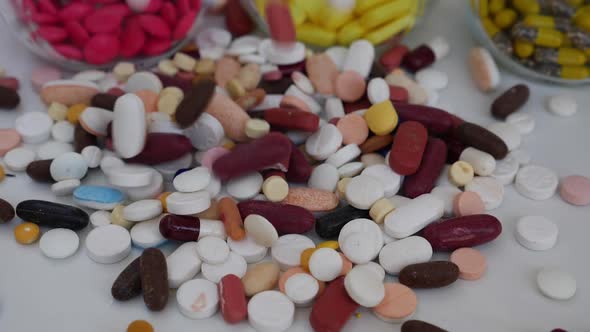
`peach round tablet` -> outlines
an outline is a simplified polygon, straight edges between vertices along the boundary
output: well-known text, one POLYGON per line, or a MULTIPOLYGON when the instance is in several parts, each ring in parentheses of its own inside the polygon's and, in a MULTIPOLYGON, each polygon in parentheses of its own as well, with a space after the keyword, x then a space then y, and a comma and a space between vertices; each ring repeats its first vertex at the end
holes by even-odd
POLYGON ((478 250, 471 248, 460 248, 451 253, 450 261, 456 264, 459 268, 459 278, 466 280, 476 280, 481 278, 485 272, 487 267, 486 258, 478 250))
POLYGON ((295 96, 291 95, 286 95, 281 99, 280 103, 280 107, 290 108, 288 107, 290 107, 298 109, 303 111, 310 112, 311 112, 311 110, 307 104, 301 99, 295 96))
POLYGON ((234 78, 236 78, 240 71, 241 67, 239 62, 229 57, 225 57, 217 61, 215 72, 215 80, 218 86, 225 87, 228 81, 234 78))
MULTIPOLYGON (((560 187, 560 194, 562 198, 567 202, 573 205, 577 205, 582 206, 590 204, 590 178, 583 176, 576 175, 572 175, 562 179, 560 187)), ((0 149, 0 156, 1 154, 1 147, 0 149)))
POLYGON ((146 112, 156 112, 157 110, 157 105, 159 97, 154 91, 145 89, 144 90, 140 90, 135 92, 135 94, 142 100, 146 112))
MULTIPOLYGON (((289 269, 283 273, 279 279, 278 285, 279 289, 282 293, 285 293, 285 285, 287 280, 293 275, 299 273, 310 274, 302 268, 300 267, 295 267, 289 269)), ((321 281, 318 280, 319 288, 318 295, 323 293, 323 292, 325 288, 325 282, 321 281)))
POLYGON ((344 254, 340 253, 339 253, 341 257, 343 262, 341 271, 340 276, 344 276, 348 274, 352 269, 353 265, 352 263, 344 254))
POLYGON ((396 322, 408 317, 415 312, 417 305, 417 298, 415 292, 406 286, 398 283, 384 283, 385 291, 385 296, 380 304, 373 308, 375 315, 381 319, 388 322, 396 322))
POLYGON ((353 102, 358 100, 365 94, 366 88, 366 82, 362 76, 355 71, 344 71, 337 76, 335 83, 335 91, 337 96, 341 99, 346 102, 353 102))
POLYGON ((13 149, 19 145, 21 141, 20 134, 16 130, 12 129, 0 129, 0 157, 2 157, 9 151, 13 149))
POLYGON ((454 214, 458 217, 472 215, 481 214, 485 212, 485 205, 478 193, 468 191, 458 194, 455 198, 453 204, 453 210, 454 214))
POLYGON ((345 116, 339 119, 336 125, 342 135, 344 145, 353 144, 360 145, 366 141, 368 136, 369 132, 368 126, 366 120, 361 116, 357 114, 352 113, 345 116))
POLYGON ((230 150, 223 147, 215 147, 208 150, 203 154, 201 162, 201 165, 210 169, 212 169, 212 166, 215 161, 224 155, 225 155, 230 152, 230 150))

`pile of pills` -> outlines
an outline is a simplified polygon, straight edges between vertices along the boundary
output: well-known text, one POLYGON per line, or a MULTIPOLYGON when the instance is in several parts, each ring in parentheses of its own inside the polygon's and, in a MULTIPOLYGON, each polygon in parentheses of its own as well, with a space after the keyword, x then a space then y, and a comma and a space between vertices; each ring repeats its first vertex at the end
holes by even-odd
MULTIPOLYGON (((201 57, 190 56, 193 46, 160 63, 153 71, 136 71, 131 63, 119 63, 112 72, 86 71, 69 78, 38 75, 40 97, 48 106, 47 112, 25 112, 17 118, 14 129, 0 130, 0 154, 9 171, 27 173, 34 181, 48 183, 56 196, 71 196, 77 207, 32 199, 13 205, 0 198, 0 223, 9 222, 17 216, 24 221, 13 229, 16 241, 24 246, 38 241, 41 252, 50 259, 63 259, 75 254, 82 244, 90 259, 99 264, 114 264, 128 257, 136 246, 143 252, 113 279, 112 298, 124 302, 141 295, 148 310, 161 311, 169 304, 170 289, 176 289, 177 308, 189 319, 205 319, 219 312, 228 325, 247 320, 258 331, 285 331, 292 325, 296 308, 312 306, 309 322, 315 331, 340 331, 360 306, 368 308, 382 321, 402 324, 402 331, 445 331, 432 324, 410 319, 420 303, 414 289, 443 288, 460 280, 476 280, 484 277, 487 266, 485 255, 474 247, 494 241, 502 232, 502 222, 487 212, 502 205, 505 186, 513 184, 520 194, 535 201, 549 199, 558 189, 562 198, 573 205, 590 205, 590 178, 572 175, 561 180, 553 170, 529 163, 531 158, 520 146, 523 136, 534 130, 534 118, 520 110, 529 98, 529 88, 521 83, 505 91, 493 101, 490 112, 499 121, 485 128, 436 107, 438 93, 448 85, 448 75, 428 66, 450 50, 442 36, 411 51, 399 44, 377 59, 371 42, 357 39, 349 48, 334 48, 314 55, 295 39, 292 29, 282 29, 277 23, 270 40, 248 35, 234 39, 225 29, 206 29, 196 37, 201 57), (90 172, 103 172, 108 186, 82 184, 90 172), (181 244, 167 257, 157 247, 171 241, 181 244), (432 260, 434 252, 450 252, 450 260, 432 260), (83 244, 76 231, 93 226, 83 244), (305 234, 313 230, 325 241, 317 244, 305 234), (398 276, 398 282, 385 281, 386 274, 398 276)), ((515 240, 529 250, 550 250, 558 241, 558 225, 546 217, 524 216, 517 223, 515 240)), ((538 290, 551 299, 567 300, 576 294, 576 280, 569 272, 544 268, 537 276, 538 290)), ((477 48, 470 67, 476 84, 486 92, 500 85, 496 66, 477 48)), ((555 96, 547 105, 555 114, 576 103, 566 96, 555 96)), ((148 322, 136 320, 127 331, 152 331, 148 322)), ((270 8, 267 13, 284 11, 270 8)))
POLYGON ((499 50, 509 55, 522 64, 542 74, 572 80, 587 79, 590 75, 590 69, 587 62, 590 57, 590 7, 586 2, 579 0, 568 1, 564 0, 549 1, 525 0, 506 1, 502 0, 483 0, 478 2, 476 11, 481 20, 483 28, 499 50))

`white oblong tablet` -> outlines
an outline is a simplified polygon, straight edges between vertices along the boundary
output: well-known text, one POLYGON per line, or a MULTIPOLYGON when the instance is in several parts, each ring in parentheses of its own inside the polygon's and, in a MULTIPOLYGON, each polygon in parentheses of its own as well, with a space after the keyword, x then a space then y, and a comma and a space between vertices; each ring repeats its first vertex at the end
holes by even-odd
POLYGON ((251 236, 247 235, 244 239, 240 241, 236 241, 229 237, 227 239, 227 244, 232 251, 241 256, 246 260, 246 263, 250 264, 259 262, 265 258, 268 248, 260 245, 254 241, 251 236))
POLYGON ((53 121, 47 113, 41 112, 25 112, 15 120, 15 129, 20 135, 24 143, 35 144, 46 141, 50 137, 53 121))
POLYGON ((412 264, 427 262, 431 259, 433 252, 431 244, 427 240, 422 237, 416 236, 412 236, 396 241, 392 242, 383 247, 379 255, 379 263, 387 273, 396 275, 406 266, 412 264))
POLYGON ((56 141, 48 141, 38 146, 37 151, 37 157, 42 160, 54 159, 66 153, 70 152, 74 152, 74 148, 72 144, 56 141))
POLYGON ((169 195, 166 199, 167 211, 173 214, 184 215, 196 214, 206 210, 210 207, 211 201, 210 194, 206 191, 198 191, 200 192, 189 193, 185 193, 175 192, 169 195))
POLYGON ((103 173, 108 176, 108 172, 113 168, 121 166, 124 166, 125 164, 122 159, 110 154, 107 154, 110 152, 106 152, 104 156, 102 158, 100 162, 100 168, 103 173))
POLYGON ((114 116, 114 112, 102 108, 94 107, 87 107, 80 115, 79 121, 83 128, 88 132, 96 136, 107 136, 108 134, 107 129, 109 125, 113 120, 114 116))
POLYGON ((371 104, 377 104, 386 101, 390 99, 390 91, 388 83, 382 78, 372 78, 369 82, 367 89, 367 96, 371 104))
POLYGON ((498 122, 488 126, 487 129, 499 137, 507 145, 509 152, 519 147, 522 141, 520 132, 518 128, 508 123, 498 122))
POLYGON ((138 165, 128 165, 124 165, 111 167, 105 172, 110 183, 114 185, 119 187, 130 188, 134 188, 146 186, 150 184, 153 174, 153 169, 149 167, 138 165))
POLYGON ((416 80, 419 85, 426 89, 439 90, 446 88, 448 84, 449 79, 447 74, 439 70, 434 69, 430 68, 426 68, 416 72, 415 77, 416 80))
POLYGON ((515 184, 515 188, 521 195, 534 200, 544 200, 553 196, 558 186, 558 178, 555 172, 545 167, 534 165, 528 165, 521 168, 516 175, 515 184))
POLYGON ((136 92, 140 90, 150 90, 158 94, 159 94, 163 87, 162 83, 158 76, 153 73, 145 71, 135 73, 129 77, 125 85, 125 91, 131 93, 136 92))
POLYGON ((57 229, 52 229, 43 234, 40 240, 39 245, 40 251, 46 256, 55 259, 63 259, 72 256, 77 250, 79 246, 79 237, 75 232, 69 229, 61 228, 55 228, 57 229))
POLYGON ((398 208, 407 204, 412 201, 410 200, 412 199, 402 196, 398 195, 394 195, 394 196, 388 198, 395 208, 398 208))
POLYGON ((343 263, 342 257, 340 255, 336 250, 329 248, 321 248, 314 251, 309 260, 309 272, 318 280, 328 282, 333 280, 339 276, 342 269, 343 263))
POLYGON ((152 170, 152 178, 149 184, 145 186, 132 188, 117 187, 121 190, 125 192, 130 200, 135 201, 157 197, 164 189, 163 177, 157 170, 152 170))
POLYGON ((306 152, 316 160, 325 160, 339 149, 342 143, 342 135, 337 127, 331 124, 328 124, 323 126, 316 132, 309 137, 305 143, 306 152))
POLYGON ((374 178, 382 184, 384 191, 385 197, 390 197, 396 194, 399 190, 401 185, 402 177, 398 174, 393 171, 389 166, 383 164, 379 164, 366 167, 362 172, 361 175, 365 175, 370 176, 374 178))
POLYGON ((81 154, 73 152, 68 152, 54 159, 50 166, 50 172, 52 176, 55 181, 59 181, 73 179, 82 179, 86 174, 88 170, 88 167, 84 158, 81 154))
POLYGON ((84 81, 97 82, 105 78, 106 74, 104 71, 96 70, 87 70, 85 71, 81 71, 74 75, 71 79, 73 80, 84 81))
POLYGON ((547 297, 558 300, 567 300, 574 296, 577 288, 575 277, 569 273, 558 269, 548 268, 543 268, 537 275, 537 284, 541 292, 547 297))
POLYGON ((9 170, 16 172, 24 171, 30 163, 34 161, 36 157, 36 155, 34 151, 28 148, 19 147, 9 151, 4 155, 3 159, 4 163, 9 170))
POLYGON ((400 239, 413 235, 425 227, 432 222, 438 220, 444 215, 445 205, 444 201, 432 194, 423 194, 410 201, 409 203, 390 212, 385 218, 385 231, 391 236, 400 239))
POLYGON ((156 199, 147 199, 134 202, 126 206, 123 210, 123 217, 127 220, 133 222, 138 222, 148 220, 156 217, 163 213, 163 209, 162 204, 160 200, 156 199))
POLYGON ((333 193, 335 189, 340 177, 337 168, 333 165, 326 162, 326 163, 319 165, 314 168, 308 181, 308 187, 328 191, 333 193))
POLYGON ((221 191, 222 187, 221 182, 216 176, 212 175, 209 183, 205 189, 204 190, 208 192, 209 192, 210 196, 214 198, 218 196, 221 191))
POLYGON ((233 274, 240 278, 244 276, 247 270, 247 264, 243 257, 233 252, 230 252, 227 260, 220 264, 216 265, 204 263, 202 264, 201 268, 203 276, 208 280, 217 284, 224 276, 229 274, 233 274))
POLYGON ((287 330, 292 325, 295 311, 295 306, 287 296, 277 291, 264 291, 253 296, 248 303, 248 318, 250 325, 260 332, 279 332, 287 330))
POLYGON ((57 196, 67 196, 72 194, 81 184, 80 180, 76 179, 68 179, 70 180, 65 180, 54 183, 51 187, 51 191, 57 196))
POLYGON ((455 197, 462 192, 461 190, 456 187, 452 186, 438 186, 432 189, 431 194, 441 199, 444 203, 444 215, 449 216, 453 216, 453 206, 455 197))
POLYGON ((257 195, 260 191, 264 180, 262 174, 255 172, 247 175, 232 179, 227 182, 226 187, 227 193, 238 200, 246 200, 251 198, 257 195))
POLYGON ((382 282, 372 269, 362 265, 360 266, 355 266, 346 276, 344 280, 344 285, 348 294, 355 302, 364 307, 371 308, 377 306, 382 301, 385 296, 385 288, 382 282))
POLYGON ((211 317, 217 312, 219 304, 219 299, 217 285, 208 280, 202 279, 193 279, 182 284, 178 289, 176 295, 178 306, 182 314, 191 319, 203 319, 211 317))
POLYGON ((274 226, 265 218, 259 215, 255 214, 250 214, 245 218, 244 222, 244 226, 247 233, 249 235, 253 238, 255 242, 267 248, 272 246, 278 239, 278 233, 274 226))
POLYGON ((313 95, 315 93, 315 89, 312 83, 308 77, 304 74, 298 71, 294 71, 291 75, 293 82, 300 90, 309 95, 313 95))
POLYGON ((334 166, 339 167, 343 165, 356 159, 361 154, 361 150, 357 144, 348 144, 337 151, 331 155, 326 159, 326 163, 334 166))
POLYGON ((352 262, 356 264, 363 264, 373 260, 379 253, 383 245, 383 235, 381 230, 375 222, 369 219, 359 218, 360 219, 355 219, 347 223, 340 232, 338 240, 342 253, 352 262))
POLYGON ((535 118, 530 115, 526 113, 516 112, 511 114, 506 118, 506 122, 517 128, 522 135, 528 134, 532 132, 535 127, 535 118))
POLYGON ((500 206, 503 201, 504 195, 504 187, 502 183, 498 180, 492 177, 475 177, 470 183, 465 186, 465 191, 471 191, 476 192, 480 196, 484 203, 485 207, 487 211, 495 209, 500 206))
POLYGON ((159 216, 150 220, 144 221, 134 224, 130 231, 130 234, 133 245, 141 248, 145 248, 156 247, 167 241, 162 235, 159 230, 159 224, 161 217, 159 216))
POLYGON ((180 192, 194 192, 202 190, 206 188, 211 180, 211 174, 208 168, 204 167, 197 167, 187 171, 180 174, 175 177, 173 181, 173 185, 176 190, 180 192))
POLYGON ((211 264, 220 264, 226 261, 228 258, 230 251, 229 247, 225 241, 216 237, 204 237, 198 241, 197 246, 197 251, 201 259, 204 263, 211 264))
POLYGON ((559 232, 557 225, 547 218, 540 216, 526 216, 519 219, 516 226, 515 232, 515 236, 518 242, 524 247, 531 250, 542 251, 550 249, 554 247, 557 241, 559 232))
POLYGON ((111 212, 109 211, 101 210, 97 210, 91 214, 89 218, 91 223, 93 227, 98 227, 105 226, 111 224, 111 218, 110 220, 111 212))
POLYGON ((75 126, 68 121, 58 121, 52 126, 51 131, 52 138, 57 141, 66 143, 70 143, 74 141, 75 126))
POLYGON ((345 164, 338 168, 338 173, 340 178, 351 177, 353 177, 359 175, 365 167, 365 164, 362 162, 351 162, 346 164, 345 164))
POLYGON ((127 229, 121 226, 113 224, 95 228, 89 232, 85 242, 88 256, 95 262, 103 264, 110 264, 118 262, 127 257, 131 251, 131 237, 127 229))
POLYGON ((366 79, 369 75, 374 61, 375 55, 375 49, 373 45, 368 41, 364 39, 360 39, 353 42, 350 46, 348 50, 346 59, 343 65, 343 71, 352 70, 357 72, 366 79))
POLYGON ((219 121, 213 116, 207 113, 202 113, 194 124, 184 130, 184 134, 190 139, 193 146, 200 151, 205 151, 214 147, 219 146, 225 135, 223 127, 219 121))
POLYGON ((368 175, 360 175, 353 178, 346 187, 345 196, 349 204, 358 209, 368 210, 376 201, 384 197, 385 193, 383 185, 378 179, 368 175))
POLYGON ((319 284, 317 280, 309 274, 305 273, 296 273, 288 278, 285 284, 285 295, 298 307, 302 306, 306 306, 311 304, 318 294, 319 290, 319 284))
POLYGON ((131 158, 136 156, 143 150, 146 140, 147 126, 144 105, 141 99, 136 94, 128 93, 118 98, 114 107, 114 116, 112 122, 112 140, 114 149, 122 158, 131 158))
POLYGON ((271 256, 274 261, 278 263, 281 270, 284 271, 294 267, 300 266, 301 253, 306 249, 315 247, 314 242, 309 238, 303 235, 297 234, 288 234, 280 237, 278 239, 271 247, 271 256))
POLYGON ((491 176, 499 181, 504 185, 508 185, 514 182, 514 180, 519 169, 519 164, 516 158, 509 154, 504 159, 497 161, 496 166, 491 176))
POLYGON ((326 118, 328 121, 334 118, 338 118, 346 116, 345 115, 345 113, 342 100, 336 97, 331 97, 326 100, 324 108, 325 112, 326 118))
POLYGON ((79 153, 82 155, 86 162, 89 168, 97 168, 100 164, 103 155, 102 151, 99 147, 95 146, 87 146, 79 153))
POLYGON ((166 258, 169 287, 174 289, 179 287, 180 285, 196 276, 200 271, 202 262, 197 252, 197 242, 186 242, 181 245, 171 254, 166 258))

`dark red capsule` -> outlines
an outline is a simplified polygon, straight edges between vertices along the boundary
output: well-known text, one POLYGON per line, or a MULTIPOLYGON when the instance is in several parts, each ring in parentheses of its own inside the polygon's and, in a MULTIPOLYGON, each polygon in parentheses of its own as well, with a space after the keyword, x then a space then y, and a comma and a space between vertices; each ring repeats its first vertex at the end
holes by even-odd
POLYGON ((443 140, 436 138, 430 138, 425 149, 420 166, 417 172, 406 177, 403 183, 402 190, 407 198, 414 198, 426 193, 430 193, 434 187, 436 182, 444 167, 447 157, 447 146, 443 140))
POLYGON ((277 108, 273 108, 264 111, 264 119, 272 126, 280 129, 295 130, 309 132, 314 132, 318 130, 319 126, 319 117, 315 114, 309 112, 296 109, 277 108))
POLYGON ((422 45, 407 53, 404 57, 402 64, 405 68, 412 72, 415 72, 430 65, 435 61, 436 57, 434 52, 428 45, 422 45))
POLYGON ((263 216, 275 227, 279 235, 290 234, 304 234, 313 228, 315 221, 313 214, 304 208, 297 206, 266 201, 250 200, 238 203, 238 207, 242 220, 251 214, 257 214, 263 216))
POLYGON ((160 234, 167 239, 185 242, 192 241, 196 241, 199 239, 200 229, 200 219, 196 217, 175 215, 170 214, 165 216, 160 221, 159 226, 160 234))
POLYGON ((193 148, 190 139, 183 135, 170 133, 149 133, 146 138, 146 142, 144 148, 140 154, 125 161, 130 162, 152 165, 174 160, 176 160, 191 152, 193 148))
POLYGON ((449 113, 437 108, 423 105, 419 105, 400 103, 394 103, 395 109, 401 121, 416 121, 422 123, 428 130, 430 134, 439 136, 440 135, 444 136, 450 133, 453 126, 453 122, 449 113))
POLYGON ((438 251, 450 251, 464 247, 472 247, 492 241, 498 237, 502 231, 502 224, 495 216, 484 214, 453 218, 431 224, 423 230, 423 234, 432 246, 433 250, 438 251))
POLYGON ((293 143, 291 141, 291 153, 289 163, 289 167, 287 172, 286 177, 289 182, 300 183, 307 183, 311 174, 313 170, 302 151, 293 143))

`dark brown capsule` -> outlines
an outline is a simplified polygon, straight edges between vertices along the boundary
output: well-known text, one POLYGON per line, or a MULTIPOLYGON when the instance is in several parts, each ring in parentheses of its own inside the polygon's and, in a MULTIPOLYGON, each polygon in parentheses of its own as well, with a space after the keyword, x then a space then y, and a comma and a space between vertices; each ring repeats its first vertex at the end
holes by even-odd
POLYGON ((91 100, 91 106, 97 107, 108 110, 113 111, 115 103, 118 97, 119 96, 107 93, 97 93, 91 100))
POLYGON ((261 80, 257 88, 263 89, 267 94, 283 94, 293 83, 293 82, 290 76, 288 76, 276 81, 271 81, 261 80))
POLYGON ((508 153, 508 148, 502 139, 487 129, 475 124, 467 122, 465 122, 459 126, 456 131, 457 137, 461 142, 467 146, 470 146, 490 154, 496 159, 503 159, 508 153))
POLYGON ((166 258, 165 257, 161 250, 154 248, 145 249, 140 257, 140 268, 139 266, 144 301, 149 310, 154 311, 162 311, 168 302, 169 292, 166 258))
POLYGON ((29 164, 26 169, 26 173, 35 181, 45 183, 53 183, 54 181, 51 175, 50 170, 50 166, 53 160, 52 158, 47 160, 40 160, 34 161, 29 164))
POLYGON ((505 119, 509 115, 515 112, 525 104, 529 98, 530 93, 528 86, 523 84, 519 84, 512 87, 506 91, 501 95, 494 100, 491 107, 491 112, 494 117, 501 119, 505 119))
POLYGON ((85 147, 93 145, 97 145, 97 137, 87 132, 82 126, 78 124, 75 129, 74 136, 74 147, 76 151, 77 152, 81 152, 85 147))
POLYGON ((401 328, 401 332, 446 332, 448 331, 441 328, 426 322, 418 320, 410 320, 405 322, 404 322, 401 328))
POLYGON ((401 270, 399 274, 399 282, 411 288, 437 288, 447 286, 455 282, 459 276, 459 269, 457 265, 448 261, 432 261, 428 262, 408 265, 401 270))
POLYGON ((8 87, 0 86, 0 109, 13 109, 17 107, 20 103, 20 97, 17 91, 8 87))
POLYGON ((215 92, 216 83, 212 80, 208 79, 199 80, 190 90, 185 96, 179 105, 176 111, 175 116, 176 121, 181 128, 186 128, 192 125, 205 110, 215 92))
POLYGON ((10 222, 15 216, 15 211, 12 205, 8 202, 0 198, 0 224, 10 222))
POLYGON ((111 293, 113 298, 119 301, 126 301, 131 299, 141 294, 142 289, 141 285, 140 266, 140 257, 138 257, 130 263, 119 275, 114 282, 111 289, 111 293))

